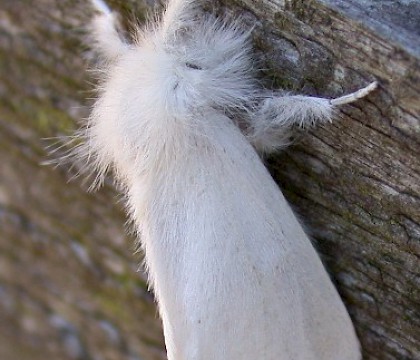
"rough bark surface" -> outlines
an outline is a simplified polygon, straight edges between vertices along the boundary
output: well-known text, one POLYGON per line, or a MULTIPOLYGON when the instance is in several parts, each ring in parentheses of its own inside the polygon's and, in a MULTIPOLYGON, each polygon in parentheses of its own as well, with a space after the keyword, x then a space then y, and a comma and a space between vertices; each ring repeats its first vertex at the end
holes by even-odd
MULTIPOLYGON (((420 175, 420 5, 419 1, 329 0, 226 0, 212 3, 216 12, 230 12, 243 19, 245 26, 253 26, 256 54, 265 70, 262 78, 268 86, 333 97, 365 85, 375 78, 381 83, 381 89, 366 99, 342 108, 335 121, 298 135, 296 145, 280 155, 267 159, 267 164, 286 195, 307 224, 352 315, 362 344, 365 359, 418 359, 420 355, 419 335, 420 175)), ((79 119, 87 115, 91 86, 86 71, 89 54, 83 51, 84 27, 92 13, 86 0, 0 0, 0 359, 10 360, 67 359, 151 360, 164 358, 162 337, 152 297, 147 291, 144 274, 136 272, 141 259, 133 254, 135 240, 124 235, 124 218, 113 189, 109 186, 95 194, 87 194, 78 181, 67 183, 66 170, 39 166, 46 157, 42 138, 70 133, 79 119)), ((144 20, 146 11, 158 5, 158 1, 114 0, 108 2, 129 18, 144 20)))

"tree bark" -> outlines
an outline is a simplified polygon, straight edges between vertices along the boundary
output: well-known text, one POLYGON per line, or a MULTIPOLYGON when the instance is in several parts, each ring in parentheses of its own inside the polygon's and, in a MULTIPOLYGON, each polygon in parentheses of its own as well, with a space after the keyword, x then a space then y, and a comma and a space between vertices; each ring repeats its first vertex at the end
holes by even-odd
MULTIPOLYGON (((417 359, 420 352, 419 338, 420 172, 420 27, 420 5, 419 1, 327 0, 227 0, 212 2, 212 10, 242 19, 245 26, 254 26, 253 34, 256 56, 263 68, 262 81, 268 86, 328 97, 338 96, 378 80, 381 88, 365 99, 341 108, 334 122, 297 134, 296 144, 286 151, 266 160, 271 172, 308 227, 352 316, 363 347, 364 359, 417 359)), ((141 260, 134 252, 134 239, 125 235, 124 218, 115 192, 110 185, 96 194, 87 194, 79 180, 68 183, 66 169, 39 166, 47 158, 44 138, 69 134, 88 113, 91 84, 86 71, 89 56, 82 44, 86 26, 92 14, 87 1, 53 0, 0 0, 0 358, 9 360, 66 359, 164 359, 164 349, 160 326, 152 296, 147 290, 144 274, 136 272, 141 260)), ((149 9, 159 6, 158 1, 110 0, 110 5, 121 12, 124 18, 144 20, 149 9)))

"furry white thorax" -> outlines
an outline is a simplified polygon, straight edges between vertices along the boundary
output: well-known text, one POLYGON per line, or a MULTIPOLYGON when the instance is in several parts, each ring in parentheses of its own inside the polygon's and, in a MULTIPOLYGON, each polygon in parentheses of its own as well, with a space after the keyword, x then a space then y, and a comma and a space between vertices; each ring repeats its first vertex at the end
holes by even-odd
POLYGON ((101 177, 110 168, 126 192, 129 210, 140 235, 151 285, 156 295, 163 324, 169 360, 360 360, 359 345, 348 314, 304 231, 254 149, 269 151, 288 145, 288 131, 292 125, 330 119, 333 105, 325 99, 296 96, 263 95, 253 79, 252 60, 247 34, 235 22, 229 23, 198 12, 194 1, 171 0, 161 21, 138 33, 136 44, 130 44, 121 38, 116 29, 115 16, 101 0, 92 0, 100 14, 94 18, 92 33, 96 48, 108 62, 99 95, 84 133, 85 143, 76 151, 93 165, 101 177), (240 112, 249 123, 244 135, 231 119, 240 112))

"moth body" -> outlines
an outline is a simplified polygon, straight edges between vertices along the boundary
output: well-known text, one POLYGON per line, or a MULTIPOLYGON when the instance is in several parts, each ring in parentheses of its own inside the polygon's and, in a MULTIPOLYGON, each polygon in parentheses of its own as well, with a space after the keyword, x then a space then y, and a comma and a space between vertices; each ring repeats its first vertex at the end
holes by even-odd
POLYGON ((115 18, 102 1, 94 0, 99 13, 92 24, 96 48, 107 61, 105 78, 84 134, 85 142, 77 151, 80 156, 84 156, 98 173, 99 180, 107 170, 111 169, 126 195, 129 212, 138 231, 145 254, 150 283, 156 296, 163 324, 169 360, 256 360, 361 360, 359 344, 347 312, 310 241, 258 155, 257 150, 270 151, 287 145, 287 135, 292 125, 330 120, 333 106, 328 99, 295 96, 273 97, 260 89, 253 77, 252 58, 247 34, 236 24, 199 13, 193 1, 171 1, 160 22, 139 33, 135 45, 120 38, 115 28, 115 18), (232 119, 233 114, 243 114, 249 126, 243 132, 232 119), (105 40, 104 29, 112 38, 110 44, 105 40))

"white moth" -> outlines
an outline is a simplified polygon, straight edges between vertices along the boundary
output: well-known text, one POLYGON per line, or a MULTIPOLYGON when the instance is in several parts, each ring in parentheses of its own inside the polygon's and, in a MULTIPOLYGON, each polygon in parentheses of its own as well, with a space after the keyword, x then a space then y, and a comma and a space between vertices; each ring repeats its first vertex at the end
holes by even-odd
POLYGON ((352 323, 340 298, 311 243, 276 184, 263 164, 257 152, 268 152, 287 146, 290 128, 295 124, 301 125, 330 120, 334 106, 354 101, 364 96, 376 87, 376 82, 355 93, 333 100, 304 96, 274 95, 260 88, 254 78, 248 33, 235 22, 217 19, 201 12, 193 0, 173 0, 169 2, 161 20, 138 32, 135 43, 127 42, 117 31, 116 17, 101 0, 91 0, 98 13, 92 24, 93 47, 105 61, 102 86, 87 125, 80 133, 85 142, 74 150, 94 167, 99 184, 107 170, 112 170, 127 197, 128 208, 144 249, 150 282, 157 300, 162 321, 169 360, 361 360, 361 353, 352 323), (232 119, 240 115, 247 125, 242 131, 232 119))

